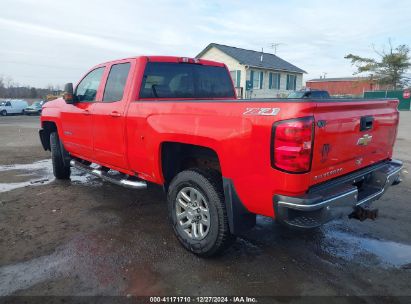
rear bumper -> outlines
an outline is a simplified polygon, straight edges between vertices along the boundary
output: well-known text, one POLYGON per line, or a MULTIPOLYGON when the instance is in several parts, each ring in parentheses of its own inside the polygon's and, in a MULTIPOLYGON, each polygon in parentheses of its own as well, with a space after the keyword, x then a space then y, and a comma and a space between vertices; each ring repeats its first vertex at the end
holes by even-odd
POLYGON ((274 206, 277 220, 291 226, 302 228, 315 228, 333 219, 341 216, 350 214, 356 206, 367 207, 375 200, 379 199, 391 185, 399 183, 401 170, 403 166, 401 161, 396 160, 392 160, 365 168, 353 173, 313 187, 304 196, 298 197, 292 197, 280 195, 274 195, 274 206))

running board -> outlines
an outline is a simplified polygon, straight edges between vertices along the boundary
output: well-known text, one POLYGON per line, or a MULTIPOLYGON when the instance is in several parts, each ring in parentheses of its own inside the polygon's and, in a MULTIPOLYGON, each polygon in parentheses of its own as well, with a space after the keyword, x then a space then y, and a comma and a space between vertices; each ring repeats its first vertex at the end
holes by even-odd
POLYGON ((109 175, 105 172, 101 170, 92 168, 90 166, 86 165, 83 164, 75 160, 71 160, 70 165, 80 170, 93 175, 99 177, 104 180, 117 185, 132 189, 146 189, 148 184, 144 181, 134 181, 126 179, 116 179, 116 178, 109 175))

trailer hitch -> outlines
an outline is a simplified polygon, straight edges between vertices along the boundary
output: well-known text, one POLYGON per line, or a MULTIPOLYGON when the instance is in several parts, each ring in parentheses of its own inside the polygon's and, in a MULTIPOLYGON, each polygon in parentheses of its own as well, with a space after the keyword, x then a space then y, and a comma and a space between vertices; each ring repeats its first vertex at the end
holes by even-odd
POLYGON ((378 209, 371 209, 367 207, 356 206, 354 209, 354 210, 348 217, 351 219, 357 219, 361 221, 363 221, 367 219, 370 219, 375 220, 378 216, 378 209))

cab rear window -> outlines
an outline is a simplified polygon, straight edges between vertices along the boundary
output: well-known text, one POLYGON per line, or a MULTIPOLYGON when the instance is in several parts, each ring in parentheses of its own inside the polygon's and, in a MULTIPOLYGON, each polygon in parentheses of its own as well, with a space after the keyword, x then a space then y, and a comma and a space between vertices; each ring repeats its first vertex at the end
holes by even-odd
POLYGON ((188 63, 178 63, 148 62, 143 77, 142 86, 140 92, 140 98, 190 98, 194 99, 199 98, 234 98, 235 95, 231 79, 226 69, 222 67, 188 63))

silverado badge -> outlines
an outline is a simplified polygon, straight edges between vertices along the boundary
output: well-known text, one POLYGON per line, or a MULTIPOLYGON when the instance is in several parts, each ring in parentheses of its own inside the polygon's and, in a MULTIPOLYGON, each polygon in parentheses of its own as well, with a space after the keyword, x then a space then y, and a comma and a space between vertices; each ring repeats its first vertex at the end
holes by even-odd
POLYGON ((358 139, 357 144, 358 145, 364 146, 368 145, 371 141, 372 140, 372 136, 367 134, 364 135, 358 139))
POLYGON ((343 168, 338 168, 336 169, 322 173, 318 175, 314 176, 314 180, 320 180, 318 179, 328 178, 338 174, 341 174, 343 172, 343 168))

